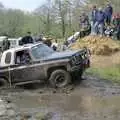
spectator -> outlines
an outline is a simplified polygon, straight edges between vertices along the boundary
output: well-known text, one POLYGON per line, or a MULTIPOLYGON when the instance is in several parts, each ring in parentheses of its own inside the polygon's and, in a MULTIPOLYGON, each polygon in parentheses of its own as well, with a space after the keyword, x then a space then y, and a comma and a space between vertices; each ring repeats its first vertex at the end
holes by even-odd
POLYGON ((3 40, 2 47, 2 51, 8 50, 10 47, 10 40, 9 42, 8 37, 7 37, 3 40))
POLYGON ((104 32, 105 18, 105 14, 102 10, 102 8, 99 8, 99 9, 96 16, 96 20, 95 27, 96 31, 101 35, 99 36, 103 36, 104 32))
POLYGON ((88 30, 89 32, 90 27, 89 20, 88 16, 84 13, 82 13, 82 15, 80 17, 80 37, 83 37, 89 33, 88 30))
POLYGON ((111 26, 107 26, 106 31, 105 29, 105 34, 107 37, 111 37, 113 33, 113 28, 111 26))
POLYGON ((95 5, 94 5, 92 9, 91 16, 90 14, 91 20, 90 18, 91 24, 91 35, 97 35, 97 31, 95 31, 95 26, 97 14, 98 11, 95 5))
POLYGON ((21 45, 32 43, 34 43, 34 41, 31 35, 31 32, 28 32, 26 36, 22 38, 21 43, 21 45))
POLYGON ((69 44, 68 41, 66 41, 63 43, 62 50, 64 51, 68 48, 69 44))
POLYGON ((52 43, 51 41, 52 39, 47 38, 47 39, 42 42, 47 45, 49 47, 51 47, 52 43))
POLYGON ((51 46, 55 52, 56 50, 57 52, 58 47, 58 43, 56 39, 55 42, 54 41, 51 46))
POLYGON ((120 14, 115 14, 117 15, 113 16, 113 20, 114 30, 114 38, 120 40, 120 14))
POLYGON ((112 17, 113 11, 113 9, 111 5, 109 4, 107 4, 107 8, 106 6, 104 13, 105 11, 106 18, 106 22, 108 26, 109 24, 110 26, 112 17))
POLYGON ((38 35, 40 36, 37 36, 35 41, 38 42, 43 42, 43 35, 38 35))

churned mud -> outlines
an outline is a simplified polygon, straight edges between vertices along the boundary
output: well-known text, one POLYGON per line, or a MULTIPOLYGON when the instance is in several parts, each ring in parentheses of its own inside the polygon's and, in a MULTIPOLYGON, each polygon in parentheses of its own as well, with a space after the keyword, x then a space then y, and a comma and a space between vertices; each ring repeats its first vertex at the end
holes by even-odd
POLYGON ((120 120, 120 88, 118 85, 114 85, 110 82, 106 80, 101 79, 95 76, 87 75, 84 80, 80 83, 77 83, 61 89, 53 89, 45 85, 31 85, 23 87, 19 87, 14 89, 10 89, 6 90, 6 89, 0 91, 0 120, 120 120))

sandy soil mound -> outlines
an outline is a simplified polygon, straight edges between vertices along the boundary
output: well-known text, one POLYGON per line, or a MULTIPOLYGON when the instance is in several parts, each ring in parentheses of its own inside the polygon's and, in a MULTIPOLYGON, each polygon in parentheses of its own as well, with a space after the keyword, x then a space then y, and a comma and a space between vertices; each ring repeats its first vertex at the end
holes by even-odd
POLYGON ((92 54, 99 55, 109 55, 116 52, 120 51, 120 45, 115 41, 110 38, 105 37, 93 36, 86 36, 88 37, 84 37, 83 39, 76 40, 78 41, 71 46, 72 49, 79 49, 85 47, 89 48, 90 49, 92 54))

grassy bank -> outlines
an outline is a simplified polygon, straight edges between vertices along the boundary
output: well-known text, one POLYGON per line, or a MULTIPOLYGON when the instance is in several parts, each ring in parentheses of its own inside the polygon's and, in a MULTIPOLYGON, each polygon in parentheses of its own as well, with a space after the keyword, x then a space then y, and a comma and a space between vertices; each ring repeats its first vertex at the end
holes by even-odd
POLYGON ((95 75, 99 75, 100 77, 105 79, 110 80, 113 82, 118 83, 120 84, 120 65, 118 65, 113 67, 99 68, 91 67, 91 68, 87 70, 87 73, 95 75))

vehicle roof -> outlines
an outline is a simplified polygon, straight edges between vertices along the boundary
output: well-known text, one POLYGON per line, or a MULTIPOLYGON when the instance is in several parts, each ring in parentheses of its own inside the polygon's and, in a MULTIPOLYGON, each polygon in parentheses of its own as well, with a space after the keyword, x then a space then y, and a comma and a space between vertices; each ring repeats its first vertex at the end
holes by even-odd
POLYGON ((22 37, 18 37, 20 38, 8 38, 8 40, 12 41, 17 40, 15 41, 19 40, 18 41, 22 39, 22 37))
POLYGON ((10 52, 19 51, 26 49, 29 49, 36 46, 43 43, 40 43, 42 42, 33 44, 28 44, 21 46, 17 46, 19 47, 12 48, 8 50, 4 51, 4 53, 10 52))

